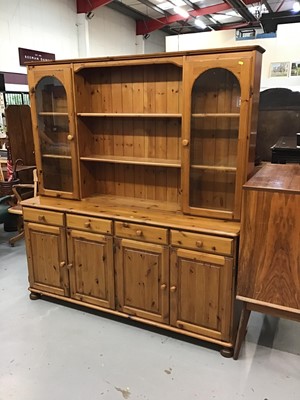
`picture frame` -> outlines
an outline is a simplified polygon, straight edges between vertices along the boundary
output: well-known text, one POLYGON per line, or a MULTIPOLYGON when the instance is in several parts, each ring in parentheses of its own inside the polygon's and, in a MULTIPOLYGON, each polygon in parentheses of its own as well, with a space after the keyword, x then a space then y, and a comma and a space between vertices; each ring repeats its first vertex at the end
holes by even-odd
POLYGON ((300 76, 300 61, 293 61, 295 62, 291 62, 291 66, 290 75, 291 77, 296 76, 300 76))
POLYGON ((270 64, 270 77, 288 77, 289 75, 290 66, 290 62, 273 62, 271 63, 270 64))

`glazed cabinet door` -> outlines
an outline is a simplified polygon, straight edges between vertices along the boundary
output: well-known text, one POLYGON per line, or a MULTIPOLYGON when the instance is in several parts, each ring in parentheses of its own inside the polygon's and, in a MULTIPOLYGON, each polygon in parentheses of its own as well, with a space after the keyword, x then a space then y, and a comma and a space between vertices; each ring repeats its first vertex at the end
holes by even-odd
POLYGON ((183 208, 184 212, 197 215, 229 219, 238 219, 240 214, 241 188, 246 179, 246 172, 248 165, 248 155, 251 118, 250 119, 251 107, 252 62, 251 58, 235 56, 229 59, 203 60, 199 62, 187 61, 184 70, 184 89, 187 97, 184 106, 182 152, 183 164, 182 176, 183 192, 183 208))
POLYGON ((112 237, 98 234, 73 230, 68 230, 67 234, 68 246, 68 265, 70 277, 70 296, 75 299, 79 300, 83 302, 106 308, 114 308, 115 303, 113 257, 113 252, 112 237))
POLYGON ((40 184, 39 189, 41 194, 51 196, 69 198, 78 198, 79 194, 77 164, 75 134, 74 111, 72 96, 72 77, 71 68, 67 66, 53 68, 41 66, 37 67, 29 67, 28 74, 28 78, 30 90, 32 114, 36 159, 40 184))
POLYGON ((56 295, 65 296, 69 296, 69 289, 67 265, 65 233, 64 229, 61 227, 52 226, 29 222, 24 223, 29 274, 30 289, 34 289, 46 294, 51 293, 56 295))
POLYGON ((230 339, 230 329, 232 314, 233 284, 233 263, 232 259, 183 249, 171 249, 170 284, 170 321, 172 326, 201 335, 210 337, 215 339, 227 341, 230 339))
POLYGON ((130 315, 136 316, 157 322, 164 323, 169 323, 169 279, 168 248, 161 245, 145 243, 132 240, 122 239, 116 239, 116 272, 117 294, 117 306, 118 310, 130 315))

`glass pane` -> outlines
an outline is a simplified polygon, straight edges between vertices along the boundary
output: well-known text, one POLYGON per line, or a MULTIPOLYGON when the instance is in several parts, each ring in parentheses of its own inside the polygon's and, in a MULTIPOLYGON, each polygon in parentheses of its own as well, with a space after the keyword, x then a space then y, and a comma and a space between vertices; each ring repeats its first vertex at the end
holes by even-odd
POLYGON ((192 91, 191 137, 190 148, 190 174, 191 178, 190 185, 190 205, 194 207, 200 207, 227 210, 233 209, 234 189, 239 129, 240 97, 240 88, 239 81, 230 71, 220 68, 214 68, 203 73, 195 80, 192 91), (203 193, 200 193, 200 186, 203 193))
POLYGON ((65 89, 61 82, 56 77, 44 77, 38 84, 36 88, 36 94, 38 117, 38 128, 40 143, 40 148, 42 156, 42 165, 44 180, 44 187, 48 189, 67 191, 72 191, 72 174, 71 153, 70 142, 67 138, 69 133, 69 122, 67 106, 67 98, 65 89), (53 175, 57 174, 56 179, 53 175))
POLYGON ((42 158, 42 164, 43 172, 44 186, 46 189, 55 190, 59 191, 72 192, 73 189, 72 180, 70 176, 70 172, 72 167, 71 163, 71 159, 64 159, 42 158))
POLYGON ((191 170, 190 193, 190 203, 191 207, 195 207, 215 209, 227 211, 232 211, 234 206, 235 180, 236 176, 235 172, 213 170, 193 169, 191 170))

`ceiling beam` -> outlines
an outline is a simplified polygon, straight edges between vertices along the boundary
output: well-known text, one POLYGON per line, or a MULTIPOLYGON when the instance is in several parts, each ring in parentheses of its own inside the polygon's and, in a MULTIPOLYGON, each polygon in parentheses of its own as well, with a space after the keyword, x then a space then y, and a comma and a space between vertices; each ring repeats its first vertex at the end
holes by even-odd
MULTIPOLYGON (((149 19, 137 21, 136 28, 136 35, 143 35, 154 31, 162 28, 165 26, 178 21, 185 20, 181 15, 176 14, 169 16, 153 20, 149 19)), ((232 7, 225 3, 221 3, 216 5, 206 7, 195 10, 190 11, 189 13, 191 17, 195 17, 225 11, 232 8, 232 7)))
POLYGON ((284 3, 285 0, 282 0, 280 5, 278 7, 275 12, 279 12, 281 8, 284 3))
POLYGON ((104 6, 112 2, 114 0, 76 0, 77 6, 77 13, 86 13, 91 11, 99 7, 104 6))
POLYGON ((262 0, 262 4, 265 5, 265 6, 269 13, 272 13, 273 11, 270 5, 267 0, 262 0))
MULTIPOLYGON (((165 17, 157 19, 145 18, 136 22, 136 35, 142 35, 153 32, 153 31, 161 29, 175 22, 185 20, 181 15, 176 14, 174 15, 166 15, 165 17)), ((191 17, 203 16, 207 15, 221 12, 232 9, 232 6, 228 4, 224 0, 223 2, 215 5, 195 9, 189 12, 191 17)), ((253 4, 253 0, 243 0, 244 5, 248 5, 253 4)), ((257 20, 255 18, 253 15, 253 22, 257 20)))
POLYGON ((150 1, 148 0, 139 0, 139 2, 154 10, 159 13, 163 15, 170 14, 168 13, 167 13, 150 1))
POLYGON ((254 15, 250 12, 243 1, 239 0, 226 0, 224 1, 228 4, 239 14, 248 22, 253 22, 257 20, 254 15))

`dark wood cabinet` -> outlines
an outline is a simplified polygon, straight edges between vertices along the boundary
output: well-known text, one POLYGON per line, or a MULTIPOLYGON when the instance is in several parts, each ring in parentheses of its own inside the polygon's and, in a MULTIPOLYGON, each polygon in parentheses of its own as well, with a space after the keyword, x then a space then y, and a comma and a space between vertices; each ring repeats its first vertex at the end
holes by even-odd
POLYGON ((300 202, 300 166, 291 164, 282 165, 270 164, 265 166, 244 185, 244 198, 241 228, 240 249, 237 292, 237 299, 243 301, 244 305, 235 357, 238 357, 241 343, 245 334, 247 323, 251 310, 293 319, 300 321, 300 252, 299 248, 300 238, 300 220, 299 216, 300 202))

